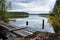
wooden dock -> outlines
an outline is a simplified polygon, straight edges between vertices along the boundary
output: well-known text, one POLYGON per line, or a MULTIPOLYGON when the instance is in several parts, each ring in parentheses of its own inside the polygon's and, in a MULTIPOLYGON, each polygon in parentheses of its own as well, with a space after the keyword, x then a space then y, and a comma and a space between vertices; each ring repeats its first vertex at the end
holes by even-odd
POLYGON ((21 26, 23 27, 22 28, 14 26, 11 25, 3 22, 0 22, 0 26, 1 26, 6 29, 7 32, 11 32, 19 36, 26 37, 30 35, 31 35, 37 31, 30 28, 21 26))

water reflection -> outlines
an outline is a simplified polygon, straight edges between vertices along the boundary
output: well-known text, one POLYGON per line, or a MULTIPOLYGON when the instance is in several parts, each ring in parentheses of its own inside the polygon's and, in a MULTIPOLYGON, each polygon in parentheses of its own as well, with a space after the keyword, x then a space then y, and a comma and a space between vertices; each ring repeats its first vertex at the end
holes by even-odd
POLYGON ((53 27, 47 22, 48 18, 42 17, 41 17, 38 15, 29 15, 29 17, 25 18, 20 18, 10 19, 13 20, 17 20, 15 21, 10 21, 9 23, 12 25, 19 27, 21 27, 21 26, 33 28, 34 30, 41 31, 54 33, 53 27), (42 29, 42 21, 44 18, 44 24, 45 22, 44 29, 42 29), (28 21, 28 26, 26 26, 26 21, 28 21))

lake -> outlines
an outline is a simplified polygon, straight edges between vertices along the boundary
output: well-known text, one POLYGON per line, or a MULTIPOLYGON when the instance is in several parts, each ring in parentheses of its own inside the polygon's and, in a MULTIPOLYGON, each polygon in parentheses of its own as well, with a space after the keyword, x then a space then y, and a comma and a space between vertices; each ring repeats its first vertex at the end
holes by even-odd
POLYGON ((49 23, 48 22, 48 18, 39 16, 40 15, 29 15, 29 17, 23 18, 12 18, 9 20, 17 20, 15 21, 10 21, 9 23, 12 25, 22 28, 22 26, 25 27, 29 27, 37 31, 47 32, 54 33, 55 33, 53 28, 51 24, 49 23), (44 29, 42 29, 42 20, 44 20, 44 29), (28 21, 28 26, 26 25, 26 21, 28 21))

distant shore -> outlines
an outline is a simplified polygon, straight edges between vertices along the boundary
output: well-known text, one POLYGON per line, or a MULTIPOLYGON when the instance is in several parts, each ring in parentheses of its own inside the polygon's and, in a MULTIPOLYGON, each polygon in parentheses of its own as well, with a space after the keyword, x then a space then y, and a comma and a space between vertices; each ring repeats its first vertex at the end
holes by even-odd
POLYGON ((11 18, 24 18, 29 16, 29 13, 25 12, 9 12, 11 18))

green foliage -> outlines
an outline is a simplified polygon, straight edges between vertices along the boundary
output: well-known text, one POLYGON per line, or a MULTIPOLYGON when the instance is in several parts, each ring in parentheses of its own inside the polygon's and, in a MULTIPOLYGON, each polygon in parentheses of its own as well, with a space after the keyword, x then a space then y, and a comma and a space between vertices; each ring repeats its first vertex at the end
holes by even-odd
POLYGON ((54 27, 56 33, 60 33, 60 0, 57 0, 55 5, 53 11, 49 17, 49 21, 54 27), (52 14, 53 14, 53 15, 52 16, 52 14))
POLYGON ((8 22, 9 21, 8 18, 9 20, 9 15, 7 11, 7 4, 6 0, 0 0, 0 20, 5 21, 3 22, 8 22))

